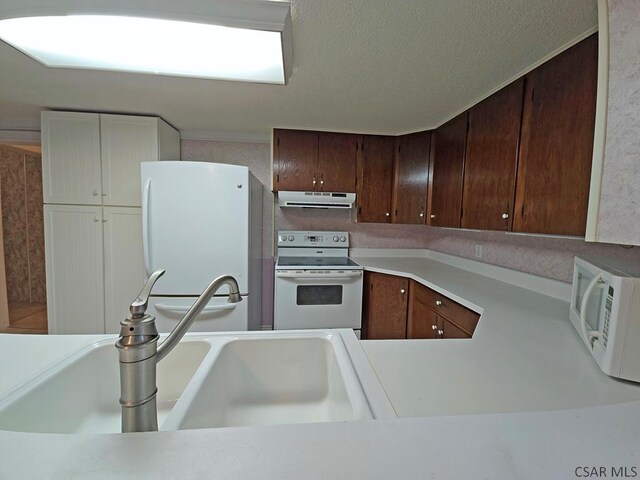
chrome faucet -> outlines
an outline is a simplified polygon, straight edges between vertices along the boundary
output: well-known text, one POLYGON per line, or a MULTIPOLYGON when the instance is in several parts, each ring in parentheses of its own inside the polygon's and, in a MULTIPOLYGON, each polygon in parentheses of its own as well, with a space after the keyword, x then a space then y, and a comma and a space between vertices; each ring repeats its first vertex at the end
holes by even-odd
POLYGON ((121 391, 120 401, 122 412, 122 432, 158 431, 156 397, 157 393, 156 378, 156 366, 179 342, 190 327, 194 320, 211 298, 223 285, 227 285, 229 289, 228 303, 236 303, 242 300, 237 282, 234 277, 227 275, 220 276, 211 282, 164 341, 158 346, 159 335, 155 323, 155 317, 146 313, 149 297, 156 281, 164 274, 166 270, 158 270, 151 275, 141 291, 130 307, 131 316, 121 322, 120 339, 115 343, 119 353, 121 391))

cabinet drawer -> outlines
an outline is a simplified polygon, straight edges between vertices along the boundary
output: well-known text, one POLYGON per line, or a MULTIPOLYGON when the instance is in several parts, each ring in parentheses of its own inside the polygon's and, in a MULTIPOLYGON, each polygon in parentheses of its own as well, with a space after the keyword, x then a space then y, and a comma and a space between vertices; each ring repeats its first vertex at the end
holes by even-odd
POLYGON ((479 315, 445 296, 413 281, 412 288, 414 289, 417 300, 433 309, 440 315, 441 315, 470 334, 473 334, 479 319, 479 315))

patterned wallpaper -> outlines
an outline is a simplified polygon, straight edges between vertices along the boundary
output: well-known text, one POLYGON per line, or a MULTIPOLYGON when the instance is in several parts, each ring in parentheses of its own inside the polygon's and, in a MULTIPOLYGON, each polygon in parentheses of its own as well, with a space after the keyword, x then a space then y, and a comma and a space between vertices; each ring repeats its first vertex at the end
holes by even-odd
POLYGON ((42 177, 41 156, 33 154, 26 154, 10 147, 0 146, 0 184, 2 205, 3 239, 5 255, 5 271, 7 282, 7 294, 9 301, 31 302, 42 303, 46 302, 43 201, 42 196, 42 177))
POLYGON ((305 230, 309 229, 328 230, 344 230, 350 232, 351 246, 358 248, 424 248, 488 263, 571 283, 573 268, 573 256, 580 255, 615 257, 627 261, 640 262, 640 247, 627 248, 617 245, 588 243, 582 240, 569 237, 551 237, 511 234, 503 232, 476 231, 430 227, 419 225, 365 224, 354 223, 351 212, 326 210, 288 209, 276 208, 276 225, 280 229, 305 230), (482 249, 481 259, 475 256, 476 245, 480 245, 482 249))
MULTIPOLYGON (((336 210, 282 209, 274 205, 270 194, 265 196, 265 207, 264 256, 270 256, 274 235, 271 229, 273 224, 276 230, 344 230, 350 233, 352 246, 359 248, 426 248, 567 282, 571 282, 573 267, 573 256, 578 255, 616 257, 627 261, 640 262, 640 247, 626 248, 617 245, 588 243, 580 239, 517 235, 502 232, 468 231, 413 225, 364 224, 354 222, 355 213, 336 210), (482 246, 482 258, 475 257, 476 244, 482 246), (268 222, 272 211, 274 216, 274 223, 268 222), (273 204, 267 207, 267 199, 273 204)), ((260 144, 191 140, 182 140, 182 160, 214 161, 247 165, 265 185, 270 186, 270 145, 260 144)))
POLYGON ((638 0, 608 0, 609 24, 609 84, 605 148, 600 204, 597 226, 596 240, 603 241, 632 243, 640 246, 640 61, 640 10, 638 0))

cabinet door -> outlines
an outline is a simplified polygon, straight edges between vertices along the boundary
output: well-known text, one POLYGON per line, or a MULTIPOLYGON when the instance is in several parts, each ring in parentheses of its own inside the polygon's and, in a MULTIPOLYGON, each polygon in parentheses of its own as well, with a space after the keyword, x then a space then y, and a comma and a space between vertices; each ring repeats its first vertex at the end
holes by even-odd
POLYGON ((573 235, 582 236, 585 232, 591 169, 594 132, 597 77, 597 35, 593 35, 529 73, 526 77, 526 83, 513 229, 520 232, 573 235))
POLYGON ((339 133, 319 132, 318 163, 318 186, 320 190, 328 192, 343 192, 356 193, 356 172, 357 154, 360 135, 339 133))
POLYGON ((462 198, 464 163, 467 126, 467 113, 465 112, 436 129, 433 135, 433 151, 430 191, 429 214, 428 224, 433 226, 450 227, 460 227, 462 198))
POLYGON ((431 132, 425 131, 401 136, 396 139, 395 185, 394 194, 394 208, 393 222, 404 224, 424 224, 426 215, 428 182, 429 158, 430 150, 431 132))
POLYGON ((438 332, 441 328, 439 315, 429 306, 429 298, 425 294, 426 288, 414 281, 411 281, 410 286, 409 309, 407 328, 407 338, 416 339, 435 339, 439 338, 438 332))
POLYGON ((104 205, 127 206, 141 206, 140 175, 140 162, 158 161, 158 122, 156 118, 119 115, 104 115, 100 116, 102 164, 102 195, 104 205))
POLYGON ((390 223, 391 219, 394 155, 394 137, 365 135, 362 141, 362 146, 358 160, 358 172, 357 195, 358 211, 357 218, 359 222, 390 223))
POLYGON ((56 334, 104 334, 104 297, 102 211, 102 207, 59 205, 45 205, 45 244, 47 295, 49 332, 56 334))
POLYGON ((129 207, 104 207, 103 217, 104 245, 104 261, 105 333, 118 333, 120 328, 119 323, 122 319, 128 317, 130 304, 136 297, 145 282, 145 275, 142 248, 142 232, 141 209, 129 207))
POLYGON ((441 330, 439 330, 440 338, 448 339, 455 338, 471 338, 471 335, 459 328, 444 317, 440 317, 441 330))
POLYGON ((511 230, 518 152, 523 96, 524 80, 520 79, 509 85, 475 106, 469 112, 468 127, 464 173, 463 204, 461 227, 465 228, 494 230, 511 230))
POLYGON ((363 294, 363 339, 401 339, 406 338, 406 330, 409 281, 401 277, 370 272, 365 272, 363 294))
POLYGON ((43 112, 41 118, 42 153, 43 167, 43 194, 45 203, 76 204, 98 205, 102 203, 100 155, 100 123, 98 114, 67 112, 43 112))
POLYGON ((273 191, 314 191, 318 184, 318 132, 291 130, 275 129, 273 141, 273 191))

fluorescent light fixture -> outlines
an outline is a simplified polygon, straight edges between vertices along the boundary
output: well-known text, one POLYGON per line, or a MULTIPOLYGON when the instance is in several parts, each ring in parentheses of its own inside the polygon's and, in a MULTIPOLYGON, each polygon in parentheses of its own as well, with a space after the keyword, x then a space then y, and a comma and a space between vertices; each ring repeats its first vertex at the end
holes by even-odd
MULTIPOLYGON (((28 16, 0 19, 0 38, 33 58, 50 67, 127 71, 155 74, 278 84, 285 84, 288 78, 287 59, 286 35, 285 31, 222 25, 208 22, 206 18, 199 17, 195 20, 153 18, 148 16, 77 14, 28 16)), ((236 23, 247 25, 245 21, 236 23)))

